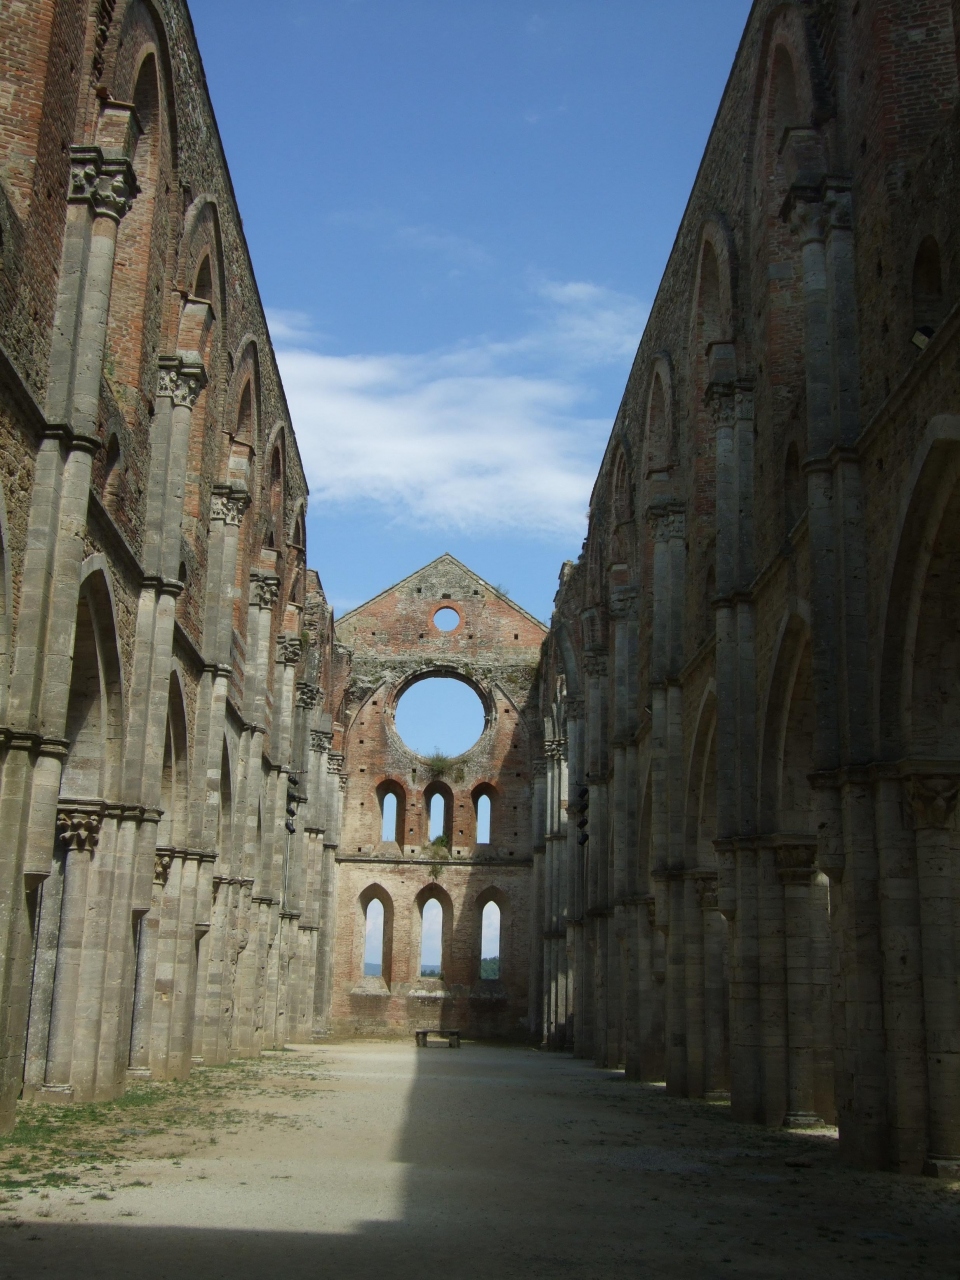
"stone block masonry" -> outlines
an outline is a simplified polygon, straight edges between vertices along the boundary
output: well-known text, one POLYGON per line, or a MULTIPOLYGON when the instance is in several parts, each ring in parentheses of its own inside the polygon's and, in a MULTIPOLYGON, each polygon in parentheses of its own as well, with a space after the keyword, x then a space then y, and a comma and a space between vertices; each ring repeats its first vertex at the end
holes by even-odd
POLYGON ((958 6, 945 0, 755 3, 621 404, 593 494, 584 554, 564 568, 539 688, 565 757, 548 750, 545 868, 535 908, 543 924, 539 1038, 689 1097, 730 1097, 735 1117, 776 1126, 838 1123, 843 1158, 860 1165, 955 1177, 960 1169, 960 888, 960 701, 956 696, 960 513, 960 366, 958 6))

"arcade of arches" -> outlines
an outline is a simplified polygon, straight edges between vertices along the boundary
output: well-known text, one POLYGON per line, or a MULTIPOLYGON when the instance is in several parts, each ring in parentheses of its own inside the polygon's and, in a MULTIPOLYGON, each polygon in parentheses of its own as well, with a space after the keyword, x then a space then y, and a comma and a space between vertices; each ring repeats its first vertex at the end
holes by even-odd
POLYGON ((140 1075, 163 1079, 284 1044, 331 1036, 405 1036, 424 1025, 569 1051, 684 1096, 729 1100, 735 1118, 776 1126, 837 1125, 845 1159, 865 1166, 948 1175, 960 1169, 960 298, 958 9, 946 0, 928 3, 926 36, 915 38, 907 5, 756 2, 596 479, 582 555, 564 566, 549 628, 447 554, 336 622, 306 557, 306 484, 183 0, 59 5, 19 6, 0 20, 0 159, 0 1127, 11 1124, 17 1099, 109 1099, 140 1075), (481 736, 455 759, 414 753, 396 730, 398 700, 431 675, 463 681, 483 704, 481 736))

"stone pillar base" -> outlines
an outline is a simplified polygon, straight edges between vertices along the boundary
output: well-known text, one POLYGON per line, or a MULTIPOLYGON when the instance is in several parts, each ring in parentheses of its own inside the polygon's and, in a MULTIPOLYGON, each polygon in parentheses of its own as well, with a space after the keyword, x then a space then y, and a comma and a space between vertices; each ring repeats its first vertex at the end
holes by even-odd
POLYGON ((930 1154, 926 1158, 922 1171, 923 1175, 945 1180, 960 1181, 960 1157, 949 1157, 930 1154))

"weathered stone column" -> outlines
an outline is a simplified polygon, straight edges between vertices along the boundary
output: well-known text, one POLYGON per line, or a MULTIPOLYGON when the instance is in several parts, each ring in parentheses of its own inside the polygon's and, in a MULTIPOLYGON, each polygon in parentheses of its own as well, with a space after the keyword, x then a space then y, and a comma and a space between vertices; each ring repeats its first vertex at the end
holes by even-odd
MULTIPOLYGON (((46 417, 49 424, 36 459, 8 704, 11 735, 0 800, 3 830, 17 834, 0 849, 0 1132, 11 1127, 23 1072, 32 950, 22 876, 49 876, 53 850, 80 577, 93 454, 98 450, 99 395, 118 226, 138 191, 130 159, 138 132, 132 108, 111 104, 102 109, 97 146, 73 148, 63 253, 51 349, 46 417)), ((59 1074, 64 1070, 63 1047, 58 1029, 59 1074)))
POLYGON ((906 791, 915 832, 923 969, 923 1001, 926 1041, 928 1114, 928 1148, 924 1170, 936 1176, 955 1178, 960 1176, 960 1001, 957 994, 958 952, 957 939, 958 887, 956 813, 960 784, 960 764, 951 761, 949 771, 932 763, 924 768, 912 768, 907 777, 906 791))
POLYGON ((927 1090, 920 907, 915 841, 908 803, 903 794, 901 779, 894 768, 886 767, 874 782, 879 876, 880 911, 884 965, 884 1026, 889 1049, 890 1075, 891 1164, 896 1171, 919 1174, 927 1156, 927 1090))
POLYGON ((730 1083, 729 1064, 729 1031, 728 1027, 729 991, 726 964, 727 925, 718 908, 717 879, 716 874, 700 872, 696 880, 698 902, 702 915, 703 959, 703 1024, 704 1062, 703 1075, 704 1097, 715 1100, 729 1096, 730 1083))

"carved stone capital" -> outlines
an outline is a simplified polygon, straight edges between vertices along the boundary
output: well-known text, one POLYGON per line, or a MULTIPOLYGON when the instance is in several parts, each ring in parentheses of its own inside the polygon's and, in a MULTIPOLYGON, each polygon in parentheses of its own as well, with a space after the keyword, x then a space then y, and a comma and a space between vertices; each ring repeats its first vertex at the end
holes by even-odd
POLYGON ((153 883, 160 886, 166 886, 171 865, 173 861, 173 855, 165 852, 161 853, 159 852, 155 854, 153 883))
POLYGON ((333 741, 333 734, 328 731, 322 730, 311 730, 310 735, 310 750, 320 752, 329 751, 333 741))
POLYGON ((566 718, 575 720, 583 718, 585 713, 584 700, 582 697, 568 697, 565 699, 566 718))
POLYGON ((960 775, 914 774, 905 779, 905 793, 915 829, 946 829, 951 826, 960 793, 960 775))
POLYGON ((296 706, 306 709, 312 709, 316 707, 323 697, 321 691, 316 685, 306 682, 298 682, 296 688, 296 706))
POLYGON ((656 541, 668 541, 672 539, 685 539, 685 513, 682 509, 672 508, 652 507, 647 514, 656 541))
POLYGON ((605 678, 608 672, 607 659, 607 654, 603 653, 585 654, 583 661, 584 671, 589 678, 605 678))
POLYGON ((736 420, 736 397, 733 384, 725 383, 712 383, 707 389, 705 396, 705 403, 710 413, 715 431, 725 429, 732 430, 736 420))
POLYGON ((297 665, 301 659, 303 651, 303 643, 299 636, 287 634, 281 634, 277 639, 276 662, 286 665, 297 665))
POLYGON ((119 223, 129 210, 140 189, 131 162, 125 158, 106 158, 99 147, 74 146, 71 150, 71 166, 68 196, 69 203, 88 203, 98 216, 106 216, 119 223))
POLYGON ((798 238, 802 247, 812 243, 822 242, 825 238, 830 216, 824 203, 818 199, 808 199, 798 194, 792 198, 788 197, 789 203, 788 217, 791 230, 798 238))
POLYGON ((281 584, 279 577, 268 575, 261 575, 252 578, 251 589, 251 600, 257 607, 268 610, 272 610, 278 598, 281 584))
POLYGON ((62 846, 69 852, 82 852, 93 853, 97 846, 102 823, 102 814, 97 810, 83 807, 69 808, 59 808, 57 815, 57 834, 62 846))
POLYGON ((852 198, 850 190, 844 187, 828 187, 824 202, 828 219, 829 231, 851 232, 853 228, 853 215, 852 198))
POLYGON ((619 588, 611 593, 609 601, 609 615, 616 620, 639 620, 641 592, 637 586, 619 588))
POLYGON ((541 757, 533 759, 532 768, 532 774, 534 778, 546 776, 547 768, 547 760, 541 757))
POLYGON ((157 398, 170 398, 175 407, 186 407, 192 411, 200 394, 208 382, 203 364, 198 360, 189 362, 181 357, 161 358, 159 364, 157 398))
POLYGON ((799 842, 795 844, 787 843, 777 845, 775 853, 778 873, 781 880, 802 883, 808 883, 816 870, 816 844, 807 842, 799 842))
POLYGON ((552 760, 558 762, 566 759, 568 743, 566 738, 547 739, 544 743, 544 753, 547 760, 552 760))
POLYGON ((345 760, 343 753, 335 752, 328 752, 328 773, 337 775, 341 774, 345 760))
POLYGON ((718 887, 717 876, 714 872, 696 876, 696 889, 699 906, 706 910, 718 910, 718 887))
POLYGON ((244 514, 250 504, 250 497, 247 490, 225 486, 217 486, 214 490, 211 498, 210 517, 211 521, 219 520, 228 525, 238 527, 241 523, 244 514))

